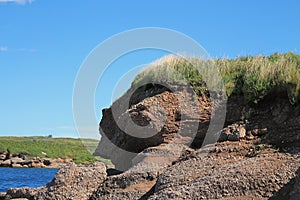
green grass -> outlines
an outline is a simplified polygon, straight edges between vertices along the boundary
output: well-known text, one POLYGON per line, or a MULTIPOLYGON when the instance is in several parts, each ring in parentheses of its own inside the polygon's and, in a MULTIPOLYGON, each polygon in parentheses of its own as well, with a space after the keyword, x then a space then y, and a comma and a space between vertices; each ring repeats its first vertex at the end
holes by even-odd
POLYGON ((276 53, 269 56, 251 56, 241 57, 234 59, 218 59, 206 61, 194 57, 184 58, 172 55, 164 57, 152 63, 134 79, 132 86, 137 86, 153 82, 162 82, 174 85, 182 85, 188 83, 192 86, 197 95, 201 95, 207 93, 207 85, 213 85, 213 88, 219 89, 222 83, 228 97, 232 95, 243 95, 248 103, 257 103, 262 100, 265 96, 273 92, 287 92, 290 104, 299 104, 300 100, 300 55, 289 52, 290 53, 280 54, 276 53), (216 72, 216 68, 219 72, 220 76, 215 76, 216 72))
MULTIPOLYGON (((89 164, 94 162, 98 160, 93 156, 91 152, 95 150, 98 144, 98 140, 84 139, 84 143, 85 143, 87 147, 85 147, 80 139, 64 138, 37 137, 0 137, 0 151, 5 151, 9 149, 11 153, 24 153, 31 157, 37 157, 60 158, 72 158, 75 163, 89 164), (45 152, 47 154, 46 156, 41 152, 45 152)), ((109 163, 109 161, 98 158, 102 161, 109 163)))

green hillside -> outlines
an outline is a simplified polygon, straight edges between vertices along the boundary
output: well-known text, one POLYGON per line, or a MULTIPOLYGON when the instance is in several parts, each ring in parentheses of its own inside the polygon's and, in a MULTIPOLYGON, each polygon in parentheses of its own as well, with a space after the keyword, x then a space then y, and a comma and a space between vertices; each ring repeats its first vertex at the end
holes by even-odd
POLYGON ((24 153, 30 157, 37 157, 60 158, 71 158, 77 163, 87 164, 95 162, 97 159, 93 156, 89 153, 94 151, 98 144, 97 140, 88 139, 84 139, 85 144, 87 144, 87 147, 85 147, 80 139, 66 138, 37 137, 0 137, 0 152, 5 152, 8 148, 11 153, 24 153))

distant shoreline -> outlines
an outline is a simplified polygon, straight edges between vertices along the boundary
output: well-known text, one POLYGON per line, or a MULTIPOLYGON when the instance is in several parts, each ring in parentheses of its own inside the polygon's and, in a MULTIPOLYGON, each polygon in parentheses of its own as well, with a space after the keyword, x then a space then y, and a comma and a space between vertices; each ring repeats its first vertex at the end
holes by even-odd
POLYGON ((59 138, 35 136, 36 137, 13 137, 7 136, 5 137, 0 137, 0 167, 17 167, 46 168, 55 168, 67 163, 73 162, 77 164, 84 164, 84 165, 93 163, 102 158, 97 158, 92 155, 96 148, 99 142, 98 140, 90 139, 59 138))

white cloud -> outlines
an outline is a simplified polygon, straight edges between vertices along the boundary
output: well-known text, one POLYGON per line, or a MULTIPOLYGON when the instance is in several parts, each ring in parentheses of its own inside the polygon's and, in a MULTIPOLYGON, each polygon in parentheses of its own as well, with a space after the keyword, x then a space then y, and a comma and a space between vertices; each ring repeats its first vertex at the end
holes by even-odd
MULTIPOLYGON (((1 47, 0 45, 0 52, 7 51, 8 51, 8 48, 6 47, 1 47)), ((2 0, 0 0, 0 1, 1 1, 2 0)))
POLYGON ((29 3, 31 3, 35 0, 0 0, 0 3, 10 3, 11 2, 24 5, 24 4, 29 3))

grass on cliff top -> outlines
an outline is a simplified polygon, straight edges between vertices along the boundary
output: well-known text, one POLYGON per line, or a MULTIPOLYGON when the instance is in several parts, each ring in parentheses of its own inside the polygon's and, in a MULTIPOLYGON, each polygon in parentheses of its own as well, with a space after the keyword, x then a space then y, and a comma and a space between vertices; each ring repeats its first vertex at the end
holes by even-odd
MULTIPOLYGON (((0 137, 0 152, 6 152, 7 149, 9 149, 11 153, 24 153, 31 157, 36 157, 59 158, 72 158, 75 163, 89 164, 94 162, 98 160, 93 156, 92 156, 90 152, 94 152, 97 146, 99 141, 90 139, 84 139, 87 146, 86 148, 80 139, 66 138, 37 137, 0 137), (45 156, 42 152, 46 153, 45 156)), ((104 159, 100 161, 109 162, 104 159)))
POLYGON ((207 90, 207 82, 216 88, 220 88, 217 84, 223 84, 228 97, 232 95, 243 95, 248 103, 257 103, 267 95, 273 92, 286 92, 292 105, 300 102, 300 55, 289 52, 284 54, 275 53, 269 56, 251 56, 241 57, 234 59, 218 59, 205 61, 195 57, 187 58, 183 58, 172 55, 164 57, 156 61, 138 75, 134 80, 132 86, 161 82, 178 85, 184 84, 185 80, 190 84, 198 95, 204 94, 207 90), (221 78, 215 75, 215 69, 218 69, 221 78))

